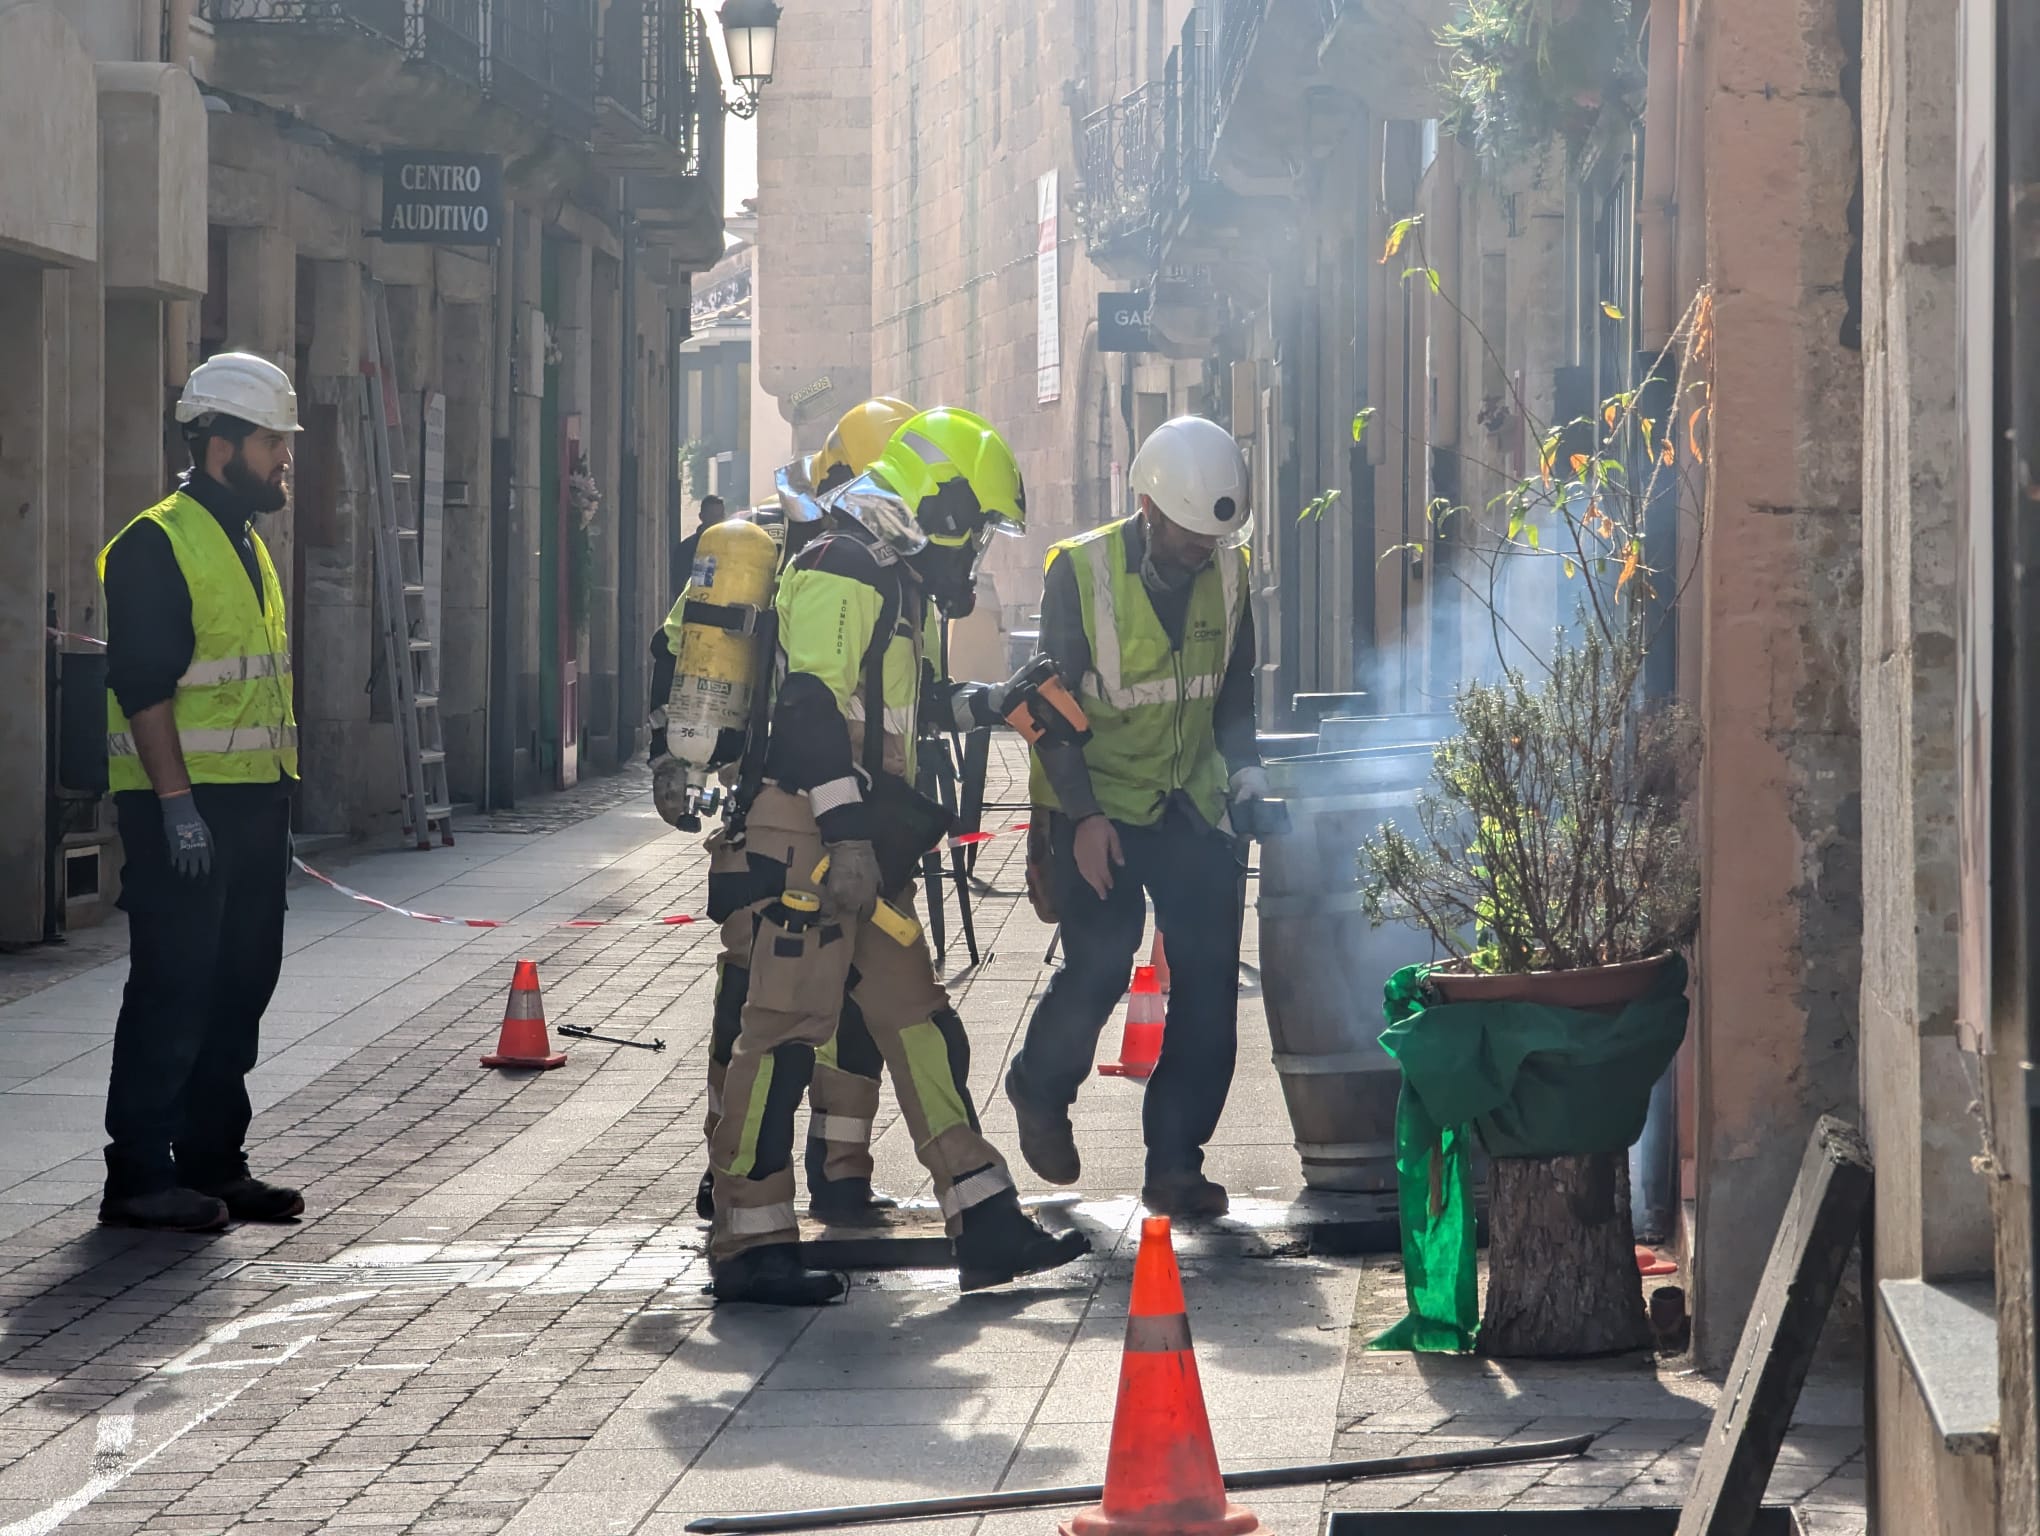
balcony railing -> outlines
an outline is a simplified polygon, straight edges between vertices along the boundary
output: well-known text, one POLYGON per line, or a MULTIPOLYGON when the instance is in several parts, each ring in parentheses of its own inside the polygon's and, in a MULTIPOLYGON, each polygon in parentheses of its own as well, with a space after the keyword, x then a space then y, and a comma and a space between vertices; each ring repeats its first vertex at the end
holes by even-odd
POLYGON ((202 15, 217 27, 253 25, 365 33, 388 41, 406 62, 432 64, 573 135, 584 136, 592 122, 595 96, 594 0, 203 0, 202 15))
POLYGON ((595 33, 593 0, 486 0, 489 16, 489 90, 536 116, 543 116, 571 135, 585 136, 593 123, 595 95, 595 33))
POLYGON ((1155 212, 1154 193, 1164 150, 1164 84, 1152 83, 1140 87, 1086 117, 1080 125, 1077 220, 1093 255, 1138 247, 1138 254, 1146 255, 1155 212))
POLYGON ((601 94, 634 120, 648 135, 674 147, 692 168, 698 161, 700 138, 701 61, 706 55, 701 15, 679 0, 611 0, 604 14, 601 47, 601 94))

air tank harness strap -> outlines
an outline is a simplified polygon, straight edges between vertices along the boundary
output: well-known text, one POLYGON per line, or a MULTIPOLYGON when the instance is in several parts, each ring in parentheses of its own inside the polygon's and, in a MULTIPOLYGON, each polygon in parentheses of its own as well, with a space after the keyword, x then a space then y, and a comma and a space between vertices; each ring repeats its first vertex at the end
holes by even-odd
POLYGON ((720 604, 688 599, 683 605, 682 622, 717 628, 733 634, 751 636, 756 635, 763 610, 751 604, 720 604))

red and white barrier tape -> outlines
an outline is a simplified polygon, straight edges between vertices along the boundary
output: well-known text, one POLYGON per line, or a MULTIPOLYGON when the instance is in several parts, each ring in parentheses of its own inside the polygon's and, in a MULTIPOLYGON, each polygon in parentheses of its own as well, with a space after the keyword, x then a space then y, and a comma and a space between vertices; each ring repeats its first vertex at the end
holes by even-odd
POLYGON ((90 635, 66 631, 46 626, 46 636, 63 640, 77 641, 104 649, 108 643, 104 640, 90 635))
MULTIPOLYGON (((351 900, 392 915, 437 925, 484 929, 492 929, 526 921, 522 919, 473 918, 455 917, 415 910, 386 901, 344 884, 293 856, 293 864, 303 874, 351 900)), ((548 923, 544 926, 572 929, 591 929, 609 926, 651 927, 675 927, 707 920, 692 914, 671 914, 652 918, 576 919, 548 923)), ((958 848, 985 842, 1002 835, 999 831, 961 834, 949 840, 949 847, 958 848)), ((1028 824, 1020 822, 1006 831, 1026 831, 1028 824)))

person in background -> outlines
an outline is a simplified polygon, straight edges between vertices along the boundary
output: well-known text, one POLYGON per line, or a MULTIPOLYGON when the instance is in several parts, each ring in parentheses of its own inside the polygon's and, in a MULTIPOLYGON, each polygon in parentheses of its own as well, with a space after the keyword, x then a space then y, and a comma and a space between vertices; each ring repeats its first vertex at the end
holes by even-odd
POLYGON ((244 1079, 257 1062, 259 1028, 281 970, 297 748, 283 590, 254 520, 284 507, 297 418, 295 391, 283 370, 252 354, 226 352, 193 369, 176 410, 193 466, 170 497, 131 520, 98 557, 107 624, 109 781, 125 856, 119 905, 129 917, 130 969, 116 1029, 105 1121, 107 1178, 99 1219, 107 1224, 192 1232, 217 1231, 231 1221, 283 1221, 303 1213, 302 1195, 251 1176, 244 1146, 252 1112, 244 1079))
POLYGON ((725 504, 721 497, 711 494, 702 498, 698 506, 697 523, 694 530, 679 540, 673 548, 670 581, 675 591, 683 589, 691 577, 700 535, 707 528, 722 521, 725 515, 725 504))

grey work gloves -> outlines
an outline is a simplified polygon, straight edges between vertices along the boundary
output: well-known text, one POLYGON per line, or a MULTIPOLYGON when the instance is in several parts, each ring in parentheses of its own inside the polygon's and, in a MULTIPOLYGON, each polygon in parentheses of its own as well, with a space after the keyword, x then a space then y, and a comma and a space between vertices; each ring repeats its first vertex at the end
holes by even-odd
POLYGON ((191 792, 187 789, 168 796, 159 797, 165 838, 172 867, 181 876, 191 879, 203 879, 210 873, 213 857, 213 841, 208 827, 196 808, 191 792))
POLYGON ((873 843, 864 839, 827 844, 828 867, 823 879, 822 898, 828 913, 839 918, 865 918, 875 910, 880 895, 881 874, 873 843))

